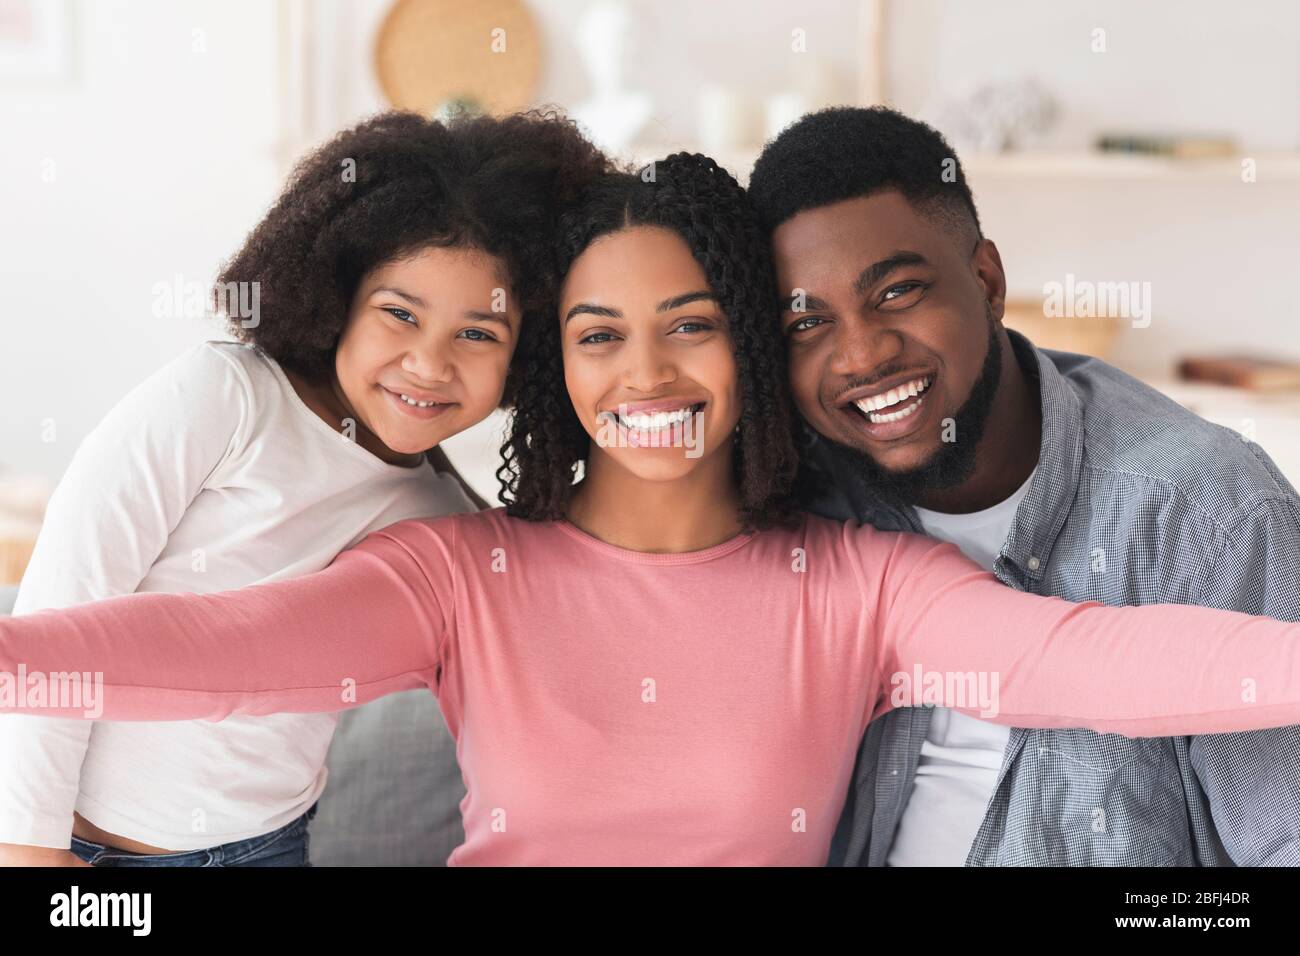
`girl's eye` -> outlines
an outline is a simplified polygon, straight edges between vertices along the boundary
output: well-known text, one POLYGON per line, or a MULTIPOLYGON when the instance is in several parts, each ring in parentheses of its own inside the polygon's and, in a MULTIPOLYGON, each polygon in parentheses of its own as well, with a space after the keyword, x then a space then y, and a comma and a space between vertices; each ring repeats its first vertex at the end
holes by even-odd
POLYGON ((471 327, 462 331, 461 335, 472 341, 497 341, 496 337, 485 330, 475 327, 471 327))
POLYGON ((385 307, 385 311, 392 315, 400 321, 410 324, 415 324, 414 318, 408 311, 395 307, 385 307))
POLYGON ((822 324, 823 320, 820 316, 810 315, 802 318, 790 324, 786 330, 787 334, 794 334, 800 332, 807 331, 817 326, 808 323, 822 324))
POLYGON ((914 291, 924 289, 925 285, 922 282, 910 281, 893 286, 886 290, 882 298, 882 302, 896 301, 914 291))
POLYGON ((613 334, 606 332, 596 332, 580 339, 578 344, 602 344, 613 339, 613 334))

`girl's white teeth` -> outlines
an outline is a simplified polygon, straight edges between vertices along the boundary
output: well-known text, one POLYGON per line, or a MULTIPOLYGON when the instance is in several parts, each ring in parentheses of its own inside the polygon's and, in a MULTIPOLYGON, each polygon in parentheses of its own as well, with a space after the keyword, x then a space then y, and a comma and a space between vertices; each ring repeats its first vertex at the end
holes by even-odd
POLYGON ((664 428, 684 422, 692 413, 693 406, 688 406, 669 412, 643 413, 628 413, 620 416, 622 422, 626 427, 639 430, 646 430, 664 428))
MULTIPOLYGON (((855 403, 860 410, 874 421, 878 420, 872 413, 897 404, 907 398, 918 396, 924 392, 931 382, 930 377, 925 377, 901 385, 885 393, 856 401, 855 403)), ((880 420, 891 420, 886 417, 880 420)))
POLYGON ((428 402, 415 400, 404 394, 401 394, 400 397, 403 402, 414 407, 428 408, 438 404, 437 402, 429 401, 428 402))

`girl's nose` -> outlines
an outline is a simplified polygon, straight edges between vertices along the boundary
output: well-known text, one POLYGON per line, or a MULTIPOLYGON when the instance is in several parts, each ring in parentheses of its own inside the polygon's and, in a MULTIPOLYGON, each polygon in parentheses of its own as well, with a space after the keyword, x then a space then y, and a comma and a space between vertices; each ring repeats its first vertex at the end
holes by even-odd
POLYGON ((445 353, 441 348, 421 348, 408 350, 402 358, 402 368, 419 382, 430 383, 446 382, 452 378, 452 366, 445 353))

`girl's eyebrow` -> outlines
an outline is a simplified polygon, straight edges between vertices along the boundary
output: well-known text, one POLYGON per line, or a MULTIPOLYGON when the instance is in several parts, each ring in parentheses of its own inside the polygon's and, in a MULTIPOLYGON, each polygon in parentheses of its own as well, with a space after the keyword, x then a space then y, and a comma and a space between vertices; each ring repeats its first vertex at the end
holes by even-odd
MULTIPOLYGON (((718 296, 710 290, 701 290, 681 294, 662 301, 656 307, 656 312, 660 313, 668 311, 699 301, 711 301, 718 304, 718 296)), ((587 314, 609 318, 622 318, 623 314, 620 310, 588 303, 577 303, 566 312, 564 319, 565 323, 576 314, 587 314)))
POLYGON ((394 287, 379 287, 372 291, 372 296, 381 293, 389 293, 402 298, 421 308, 425 307, 426 303, 419 297, 394 287))
POLYGON ((505 314, 497 313, 483 312, 475 310, 467 310, 464 314, 466 317, 474 321, 487 322, 496 322, 502 324, 508 331, 510 328, 510 324, 505 314))

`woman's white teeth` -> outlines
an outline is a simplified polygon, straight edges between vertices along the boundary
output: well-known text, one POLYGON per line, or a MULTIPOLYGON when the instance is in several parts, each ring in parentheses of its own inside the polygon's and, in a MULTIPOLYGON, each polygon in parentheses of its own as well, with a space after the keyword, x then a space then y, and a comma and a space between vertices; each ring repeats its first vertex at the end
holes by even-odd
POLYGON ((883 415, 873 414, 881 410, 898 404, 906 399, 919 396, 926 390, 931 382, 930 377, 924 377, 906 383, 881 394, 858 400, 854 404, 874 422, 891 421, 911 414, 920 403, 919 400, 900 412, 883 415))
POLYGON ((684 422, 691 414, 694 406, 688 406, 669 412, 643 413, 625 413, 620 416, 623 424, 629 428, 641 430, 664 428, 684 422))
POLYGON ((414 407, 426 408, 434 406, 439 403, 432 401, 419 401, 411 398, 405 394, 401 394, 400 397, 403 402, 414 407))

